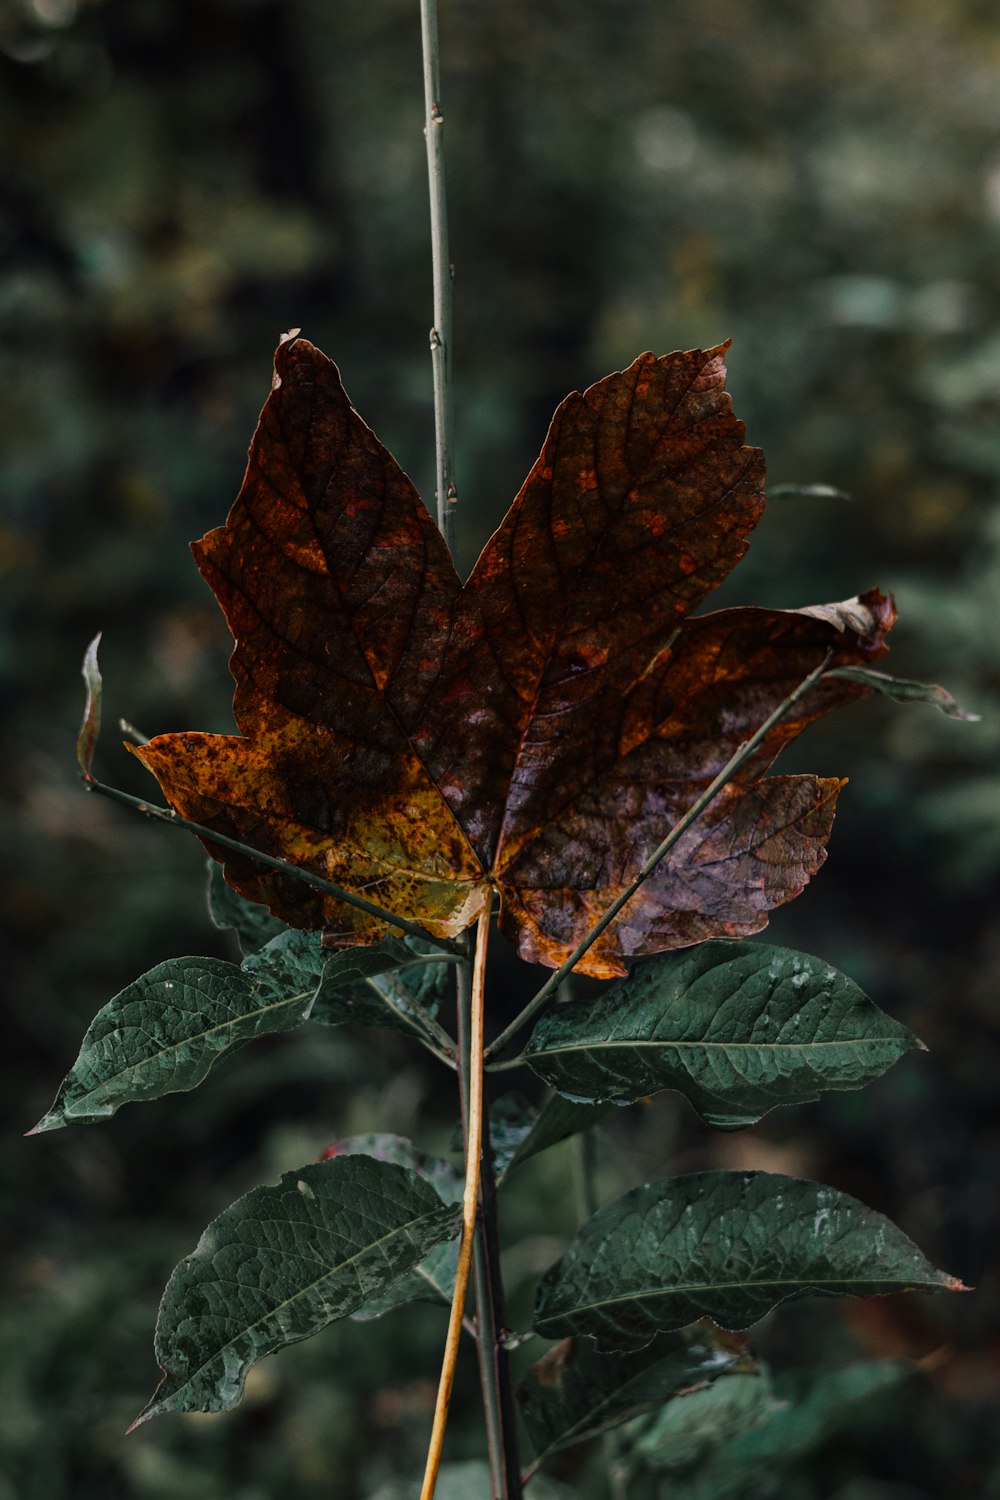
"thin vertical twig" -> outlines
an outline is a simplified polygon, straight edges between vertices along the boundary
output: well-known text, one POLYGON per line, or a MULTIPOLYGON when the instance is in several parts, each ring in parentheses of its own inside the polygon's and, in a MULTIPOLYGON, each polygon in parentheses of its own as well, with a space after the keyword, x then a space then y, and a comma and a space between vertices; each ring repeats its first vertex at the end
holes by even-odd
POLYGON ((452 334, 452 270, 449 251, 443 149, 443 134, 437 17, 437 0, 420 0, 425 104, 425 130, 429 186, 433 289, 433 326, 430 332, 436 436, 436 489, 438 525, 453 555, 455 550, 455 508, 456 494, 453 457, 452 334))
POLYGON ((503 1284, 500 1264, 495 1174, 493 1170, 489 1120, 489 1101, 484 1088, 483 1138, 483 1166, 480 1185, 480 1212, 476 1242, 475 1275, 481 1380, 485 1405, 490 1415, 488 1426, 495 1434, 490 1466, 496 1500, 523 1500, 516 1416, 509 1366, 509 1354, 503 1338, 506 1332, 503 1284))
MULTIPOLYGON (((490 911, 480 918, 471 984, 468 965, 458 972, 458 1067, 466 1161, 466 1212, 455 1291, 421 1500, 433 1496, 441 1453, 467 1281, 473 1255, 479 1361, 492 1493, 496 1500, 522 1500, 512 1393, 503 1343, 503 1295, 498 1252, 495 1189, 488 1146, 486 1173, 481 1175, 484 1130, 489 1141, 483 1093, 483 992, 490 911), (477 1194, 481 1207, 477 1224, 477 1194), (469 1194, 473 1201, 469 1219, 469 1194)), ((443 150, 444 117, 442 111, 436 0, 420 0, 433 281, 433 325, 430 333, 435 417, 437 523, 450 550, 455 553, 456 488, 454 473, 452 366, 452 269, 449 252, 443 150)))
POLYGON ((468 1127, 463 1204, 463 1223, 455 1285, 425 1471, 420 1500, 433 1500, 443 1448, 444 1437, 454 1379, 475 1237, 479 1195, 482 1142, 483 1098, 483 1041, 485 966, 491 913, 488 904, 478 920, 471 986, 468 1062, 468 1127))
MULTIPOLYGON (((484 1224, 483 1189, 486 1174, 481 1172, 480 1193, 480 1211, 474 1245, 472 1275, 476 1306, 476 1335, 491 1485, 491 1500, 504 1495, 500 1403, 495 1393, 489 1346, 489 1329, 492 1324, 488 1270, 483 1232, 484 1224)), ((468 1156, 469 1120, 472 964, 466 962, 458 968, 456 1001, 457 1017, 458 1078, 464 1154, 468 1156)), ((491 1159, 488 1130, 488 1103, 484 1086, 482 1155, 488 1167, 491 1159)))

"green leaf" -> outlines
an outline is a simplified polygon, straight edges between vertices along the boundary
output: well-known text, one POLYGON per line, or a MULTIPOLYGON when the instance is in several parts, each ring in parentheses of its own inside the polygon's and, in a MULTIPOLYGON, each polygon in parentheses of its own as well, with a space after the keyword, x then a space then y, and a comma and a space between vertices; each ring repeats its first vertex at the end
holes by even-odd
POLYGON ((315 992, 314 1005, 309 1018, 327 1025, 341 1025, 350 1022, 399 1030, 424 1037, 446 990, 451 963, 441 960, 440 951, 412 939, 386 938, 374 944, 345 949, 335 953, 324 947, 319 932, 283 928, 279 934, 243 961, 243 968, 259 978, 267 977, 276 987, 311 985, 315 992), (410 982, 404 984, 398 976, 405 971, 410 982))
POLYGON ((400 967, 406 969, 406 988, 423 1008, 436 1017, 444 1003, 453 995, 453 976, 458 958, 449 958, 442 954, 440 947, 412 936, 407 936, 400 940, 410 956, 400 967))
POLYGON ((233 964, 213 958, 185 957, 161 963, 130 985, 101 1009, 86 1033, 77 1060, 61 1086, 51 1108, 30 1133, 39 1133, 74 1123, 90 1123, 112 1116, 122 1104, 195 1088, 222 1057, 258 1037, 295 1028, 308 1017, 316 984, 297 990, 278 990, 268 975, 259 980, 233 964))
POLYGON ((960 721, 979 722, 981 716, 962 709, 949 691, 937 684, 929 684, 916 680, 899 678, 865 667, 841 667, 832 669, 823 675, 827 678, 837 678, 857 682, 898 702, 927 702, 936 707, 947 716, 960 721))
POLYGON ((432 950, 407 939, 387 938, 372 946, 347 949, 329 959, 310 1019, 329 1025, 352 1023, 401 1031, 425 1040, 434 1035, 428 1027, 428 1015, 432 1022, 447 990, 451 965, 432 950), (405 984, 399 977, 403 971, 408 975, 405 984))
POLYGON ((208 904, 211 920, 218 929, 235 931, 242 956, 247 956, 256 952, 272 939, 287 930, 285 924, 270 914, 266 906, 248 901, 229 886, 224 878, 221 865, 213 860, 208 860, 208 904))
POLYGON ((451 1240, 434 1247, 421 1263, 385 1294, 368 1302, 351 1316, 356 1322, 374 1321, 401 1306, 414 1302, 425 1302, 449 1308, 453 1298, 459 1255, 460 1235, 451 1240))
POLYGON ((661 1335, 641 1350, 617 1355, 598 1355, 592 1339, 570 1338, 558 1344, 530 1368, 515 1394, 535 1453, 534 1469, 560 1449, 588 1440, 644 1412, 655 1409, 680 1392, 701 1387, 747 1361, 745 1350, 732 1337, 727 1340, 704 1321, 683 1333, 661 1335))
POLYGON ((400 1166, 414 1172, 433 1187, 442 1201, 448 1204, 461 1203, 464 1191, 464 1178, 454 1165, 446 1159, 423 1152, 407 1138, 392 1133, 372 1132, 355 1136, 338 1138, 325 1149, 324 1160, 348 1156, 366 1156, 376 1160, 400 1166))
POLYGON ((703 1463, 712 1451, 725 1445, 785 1409, 785 1404, 775 1398, 769 1377, 762 1371, 757 1374, 733 1374, 708 1387, 670 1401, 647 1423, 641 1425, 632 1445, 632 1452, 649 1467, 670 1472, 692 1468, 703 1463))
POLYGON ((85 781, 93 781, 92 763, 100 732, 102 701, 102 678, 98 663, 98 649, 101 638, 100 632, 90 643, 85 653, 81 669, 86 689, 84 713, 76 744, 77 761, 85 781))
POLYGON ((425 957, 392 938, 374 946, 331 954, 322 946, 319 933, 284 929, 239 966, 214 958, 186 957, 159 964, 103 1006, 86 1034, 78 1057, 51 1107, 30 1135, 76 1123, 91 1123, 114 1114, 122 1104, 195 1088, 222 1058, 259 1037, 291 1030, 314 1016, 314 1006, 322 1006, 322 1018, 327 1025, 354 1019, 370 1002, 371 1024, 394 1024, 424 1037, 419 1021, 424 1013, 412 998, 397 998, 398 1012, 368 997, 364 976, 386 975, 400 965, 428 967, 425 957))
MULTIPOLYGON (((774 1404, 761 1420, 741 1432, 712 1434, 705 1423, 705 1443, 694 1466, 685 1473, 673 1471, 667 1489, 671 1500, 749 1500, 787 1494, 787 1470, 811 1452, 822 1447, 841 1432, 852 1430, 872 1405, 913 1375, 913 1367, 903 1362, 888 1360, 855 1364, 839 1370, 777 1377, 773 1385, 774 1404)), ((710 1389, 722 1397, 724 1388, 742 1377, 728 1377, 710 1389)), ((669 1407, 663 1414, 669 1440, 669 1407)), ((660 1458, 669 1457, 669 1447, 660 1450, 660 1458)))
POLYGON ((155 1348, 165 1379, 135 1425, 165 1411, 225 1411, 239 1403, 248 1369, 264 1356, 311 1335, 388 1289, 439 1243, 456 1234, 462 1210, 443 1203, 433 1188, 412 1170, 363 1156, 346 1156, 285 1174, 277 1187, 257 1188, 226 1209, 206 1230, 194 1252, 177 1266, 166 1288, 157 1323, 155 1348))
POLYGON ((539 1116, 539 1109, 516 1091, 502 1096, 493 1103, 489 1112, 489 1133, 493 1170, 498 1181, 502 1179, 522 1144, 533 1128, 539 1116))
POLYGON ((643 1347, 657 1330, 674 1330, 706 1315, 730 1330, 747 1327, 780 1302, 806 1295, 865 1296, 912 1290, 965 1290, 960 1282, 931 1266, 912 1242, 885 1217, 829 1187, 778 1175, 712 1171, 641 1186, 595 1214, 582 1228, 565 1256, 546 1273, 538 1291, 533 1327, 549 1339, 580 1333, 593 1335, 604 1350, 643 1347))
MULTIPOLYGON (((337 964, 342 955, 331 956, 322 946, 319 933, 284 928, 258 951, 245 957, 240 968, 261 988, 276 995, 293 991, 309 991, 315 999, 321 982, 332 983, 331 964, 337 964)), ((349 983, 352 971, 348 966, 344 982, 349 983)))
POLYGON ((422 1034, 431 1011, 418 997, 425 996, 436 1009, 439 993, 447 983, 450 964, 406 939, 386 938, 375 944, 329 953, 318 932, 284 929, 266 945, 243 960, 243 970, 276 989, 311 987, 316 992, 310 1018, 332 1026, 354 1021, 422 1034), (414 979, 405 986, 397 977, 403 970, 414 979))
POLYGON ((529 1158, 587 1129, 615 1112, 615 1105, 579 1103, 554 1093, 545 1101, 540 1111, 518 1095, 502 1096, 491 1113, 491 1136, 494 1147, 495 1170, 500 1178, 529 1158))
MULTIPOLYGON (((353 1320, 361 1322, 377 1319, 399 1306, 415 1301, 430 1302, 450 1307, 454 1289, 460 1241, 458 1237, 435 1246, 424 1260, 383 1295, 374 1299, 352 1314, 353 1320)), ((363 1154, 409 1168, 431 1184, 446 1204, 461 1203, 464 1190, 464 1178, 448 1160, 428 1155, 418 1150, 405 1138, 389 1134, 370 1134, 336 1140, 326 1150, 330 1157, 363 1154)))
POLYGON ((768 945, 746 942, 713 941, 637 964, 629 976, 591 999, 558 1006, 537 1025, 524 1054, 525 1061, 548 1082, 572 1098, 626 1103, 668 1087, 682 1092, 706 1122, 725 1129, 752 1125, 773 1107, 815 1099, 822 1089, 853 1090, 884 1072, 905 1053, 921 1045, 909 1030, 878 1009, 850 979, 819 959, 768 945))

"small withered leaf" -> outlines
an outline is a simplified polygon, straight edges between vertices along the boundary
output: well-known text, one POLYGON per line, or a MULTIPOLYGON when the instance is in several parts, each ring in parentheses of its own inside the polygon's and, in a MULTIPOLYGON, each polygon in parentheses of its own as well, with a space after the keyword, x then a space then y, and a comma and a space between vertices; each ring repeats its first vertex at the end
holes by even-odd
MULTIPOLYGON (((745 439, 725 389, 725 348, 642 357, 559 406, 539 458, 465 586, 413 485, 351 406, 335 365, 304 339, 284 340, 275 356, 275 380, 251 447, 245 481, 226 523, 194 546, 197 562, 224 609, 234 638, 236 736, 173 733, 134 748, 181 814, 321 875, 444 938, 458 935, 498 891, 502 926, 526 959, 557 967, 727 760, 802 679, 829 656, 831 667, 865 667, 881 658, 895 609, 880 593, 802 611, 735 609, 689 618, 740 559, 763 509, 764 458, 745 439)), ((824 859, 839 780, 764 775, 779 750, 817 717, 871 690, 847 677, 820 683, 775 730, 581 961, 580 971, 606 977, 624 973, 626 959, 721 936, 747 935, 764 927, 769 910, 797 894, 824 859)), ((323 927, 331 945, 371 941, 384 933, 379 921, 244 858, 225 856, 226 879, 295 927, 323 927)))

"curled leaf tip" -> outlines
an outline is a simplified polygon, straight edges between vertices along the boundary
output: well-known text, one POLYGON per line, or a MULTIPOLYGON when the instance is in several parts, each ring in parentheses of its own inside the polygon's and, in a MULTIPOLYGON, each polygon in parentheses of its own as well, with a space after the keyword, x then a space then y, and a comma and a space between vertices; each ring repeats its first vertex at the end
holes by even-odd
POLYGON ((865 667, 844 666, 832 669, 825 676, 854 681, 897 702, 927 702, 936 707, 948 717, 959 721, 970 722, 980 722, 982 716, 962 709, 950 692, 938 684, 931 684, 911 679, 899 678, 865 667))
POLYGON ((101 639, 100 631, 88 646, 82 664, 82 674, 86 687, 86 698, 83 718, 77 740, 77 759, 84 781, 93 782, 92 763, 100 730, 102 695, 102 679, 98 663, 98 649, 101 639))
POLYGON ((299 326, 288 330, 280 335, 275 358, 275 365, 272 377, 272 390, 277 391, 283 382, 278 369, 278 357, 285 346, 293 344, 301 335, 302 330, 299 326))
POLYGON ((808 499, 835 499, 848 502, 854 497, 847 491, 823 483, 800 483, 790 482, 776 485, 767 489, 768 500, 777 500, 801 498, 808 499))

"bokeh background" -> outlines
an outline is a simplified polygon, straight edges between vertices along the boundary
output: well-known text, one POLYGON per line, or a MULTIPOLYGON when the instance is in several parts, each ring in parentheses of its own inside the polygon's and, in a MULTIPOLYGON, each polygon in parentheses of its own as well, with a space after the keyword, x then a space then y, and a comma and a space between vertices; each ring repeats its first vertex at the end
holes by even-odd
MULTIPOLYGON (((429 265, 417 0, 0 0, 0 515, 3 861, 3 1311, 0 1315, 0 1498, 13 1500, 352 1500, 417 1467, 426 1435, 444 1318, 435 1308, 407 1308, 374 1325, 345 1324, 258 1367, 237 1414, 165 1419, 121 1437, 156 1381, 150 1338, 161 1285, 209 1219, 243 1190, 314 1158, 333 1135, 388 1128, 449 1149, 448 1106, 433 1065, 388 1034, 310 1029, 242 1053, 197 1092, 127 1109, 107 1124, 20 1140, 47 1106, 98 1006, 168 955, 230 952, 206 917, 201 849, 80 790, 73 757, 83 647, 102 628, 107 718, 99 772, 135 792, 148 788, 113 731, 119 713, 146 730, 230 727, 227 631, 185 548, 224 515, 236 490, 279 333, 297 325, 339 362, 355 403, 430 497, 429 265)), ((796 1460, 779 1484, 791 1500, 1000 1496, 1000 1288, 997 1281, 1000 914, 1000 14, 988 0, 441 0, 447 162, 454 259, 462 564, 468 567, 532 463, 557 400, 650 349, 733 342, 730 387, 777 485, 829 484, 852 498, 777 496, 724 600, 787 606, 845 597, 878 583, 899 600, 894 670, 944 681, 983 723, 955 724, 924 708, 868 703, 808 736, 790 766, 850 777, 826 869, 769 932, 841 966, 930 1045, 872 1088, 770 1116, 751 1132, 713 1136, 671 1095, 615 1118, 597 1146, 601 1197, 670 1171, 715 1164, 763 1166, 823 1178, 892 1214, 936 1262, 980 1288, 974 1296, 788 1307, 761 1329, 760 1346, 782 1369, 899 1354, 921 1363, 914 1380, 796 1460)), ((513 1322, 575 1223, 571 1149, 527 1165, 504 1193, 513 1322)), ((478 1454, 472 1366, 463 1367, 450 1452, 478 1454)), ((601 1458, 579 1453, 556 1471, 583 1496, 604 1496, 601 1458)), ((497 1025, 534 978, 498 950, 497 1025)))

